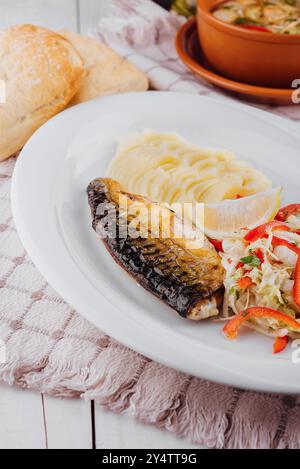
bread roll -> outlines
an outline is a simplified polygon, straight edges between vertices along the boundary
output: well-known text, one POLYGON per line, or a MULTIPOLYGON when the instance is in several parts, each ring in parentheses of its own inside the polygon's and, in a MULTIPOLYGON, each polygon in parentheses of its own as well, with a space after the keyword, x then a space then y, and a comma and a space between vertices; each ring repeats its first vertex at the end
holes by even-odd
POLYGON ((79 90, 72 100, 70 104, 77 104, 97 97, 121 92, 134 91, 144 91, 148 89, 148 79, 146 75, 107 46, 93 39, 82 36, 78 34, 65 31, 61 31, 65 38, 68 39, 77 50, 83 59, 86 75, 79 90))
POLYGON ((0 80, 5 81, 6 95, 5 104, 0 104, 0 161, 19 151, 34 131, 55 114, 65 108, 68 103, 79 89, 84 73, 83 63, 79 54, 67 40, 60 35, 43 28, 31 25, 18 25, 10 28, 0 33, 0 80))

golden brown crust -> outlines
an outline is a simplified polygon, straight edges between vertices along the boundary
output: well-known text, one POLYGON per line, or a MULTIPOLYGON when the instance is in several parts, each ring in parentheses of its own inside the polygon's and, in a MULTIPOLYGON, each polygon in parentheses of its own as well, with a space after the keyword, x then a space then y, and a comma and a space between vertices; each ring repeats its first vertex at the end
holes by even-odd
POLYGON ((84 74, 83 62, 79 54, 69 42, 62 36, 44 28, 32 25, 19 25, 7 29, 0 34, 0 79, 5 81, 6 89, 6 102, 0 105, 0 162, 20 150, 34 131, 55 114, 63 110, 79 88, 84 74))
POLYGON ((184 231, 179 238, 173 227, 176 215, 169 209, 153 202, 142 196, 138 196, 123 191, 119 183, 109 178, 98 178, 90 183, 87 190, 89 203, 91 210, 93 228, 100 236, 105 246, 117 263, 123 267, 138 283, 174 309, 183 317, 194 320, 205 319, 219 314, 218 306, 222 300, 224 276, 225 272, 215 248, 209 242, 202 244, 202 236, 199 236, 199 241, 190 248, 191 244, 186 242, 184 231))
POLYGON ((73 32, 61 31, 65 38, 77 49, 83 60, 86 71, 86 75, 79 90, 72 100, 70 104, 77 104, 101 96, 130 91, 144 91, 148 89, 148 79, 145 74, 114 51, 105 45, 94 39, 82 36, 73 32))

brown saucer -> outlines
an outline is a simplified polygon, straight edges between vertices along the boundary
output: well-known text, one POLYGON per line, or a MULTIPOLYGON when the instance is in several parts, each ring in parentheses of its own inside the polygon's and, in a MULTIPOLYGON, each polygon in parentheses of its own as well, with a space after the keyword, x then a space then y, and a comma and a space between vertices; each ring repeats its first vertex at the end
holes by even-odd
POLYGON ((182 61, 194 74, 223 89, 229 90, 239 97, 249 101, 274 105, 292 105, 292 93, 296 90, 292 89, 279 89, 250 85, 228 79, 218 74, 207 61, 204 57, 201 48, 198 37, 196 19, 191 17, 178 31, 175 44, 178 55, 182 61))

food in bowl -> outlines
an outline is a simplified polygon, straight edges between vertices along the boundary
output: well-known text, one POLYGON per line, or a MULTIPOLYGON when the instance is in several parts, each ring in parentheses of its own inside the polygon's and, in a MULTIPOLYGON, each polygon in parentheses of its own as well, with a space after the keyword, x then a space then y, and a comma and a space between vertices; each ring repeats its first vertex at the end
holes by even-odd
POLYGON ((225 77, 241 83, 278 89, 291 89, 293 81, 300 76, 300 34, 278 34, 257 30, 251 30, 242 26, 223 21, 215 17, 213 13, 220 4, 218 0, 197 0, 197 20, 199 41, 205 58, 218 73, 225 77))
POLYGON ((241 26, 252 30, 270 32, 284 34, 300 34, 300 4, 299 0, 247 0, 237 0, 233 1, 229 0, 221 3, 213 10, 213 16, 224 22, 241 26))

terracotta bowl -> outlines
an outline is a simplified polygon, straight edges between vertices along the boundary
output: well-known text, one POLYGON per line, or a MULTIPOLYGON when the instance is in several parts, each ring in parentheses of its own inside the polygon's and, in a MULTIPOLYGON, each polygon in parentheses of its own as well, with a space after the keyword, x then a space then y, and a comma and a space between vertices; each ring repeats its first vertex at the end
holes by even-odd
POLYGON ((287 35, 249 30, 242 27, 222 22, 213 16, 212 12, 217 5, 221 3, 220 0, 197 0, 197 19, 199 40, 205 57, 218 72, 228 78, 246 83, 263 86, 281 88, 290 88, 294 79, 300 79, 300 35, 287 35))

